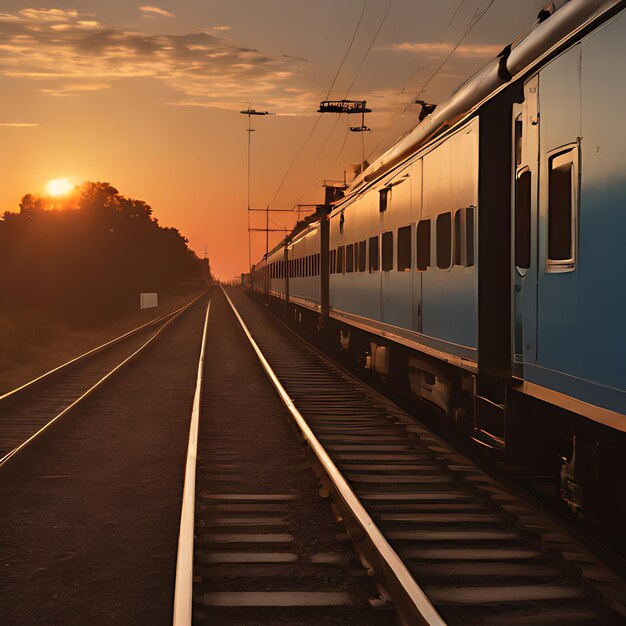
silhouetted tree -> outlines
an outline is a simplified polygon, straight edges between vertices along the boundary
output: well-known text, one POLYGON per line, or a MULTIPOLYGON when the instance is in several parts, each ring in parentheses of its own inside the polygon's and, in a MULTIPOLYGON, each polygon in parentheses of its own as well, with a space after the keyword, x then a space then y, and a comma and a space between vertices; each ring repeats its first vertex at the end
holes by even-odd
POLYGON ((19 213, 6 212, 0 222, 0 284, 3 309, 17 312, 29 307, 41 307, 59 312, 71 325, 90 325, 100 323, 124 311, 137 307, 139 291, 173 292, 189 281, 210 279, 210 267, 187 247, 187 241, 177 229, 160 227, 147 203, 120 195, 117 189, 105 182, 87 182, 63 199, 54 199, 28 194, 21 200, 19 213))

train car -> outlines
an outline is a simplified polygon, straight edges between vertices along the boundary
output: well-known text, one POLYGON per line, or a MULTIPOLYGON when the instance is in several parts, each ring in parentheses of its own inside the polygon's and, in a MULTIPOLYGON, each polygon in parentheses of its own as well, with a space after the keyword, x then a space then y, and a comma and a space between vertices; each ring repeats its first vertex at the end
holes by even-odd
POLYGON ((319 222, 314 222, 290 239, 286 247, 286 256, 289 267, 289 302, 318 315, 321 311, 321 283, 320 279, 321 263, 321 239, 320 234, 321 226, 319 222))
MULTIPOLYGON (((319 273, 298 286, 301 300, 291 299, 292 275, 288 269, 285 288, 287 307, 304 313, 294 319, 311 322, 311 304, 321 313, 326 336, 331 335, 349 358, 373 371, 394 390, 427 400, 516 472, 545 476, 547 489, 556 489, 574 514, 607 531, 618 544, 626 511, 626 486, 615 485, 626 440, 626 298, 621 265, 621 235, 626 229, 626 126, 620 113, 626 96, 626 68, 619 62, 626 54, 626 15, 623 0, 572 0, 548 5, 534 27, 437 106, 414 130, 374 162, 319 219, 314 249, 306 248, 306 256, 320 253, 319 273)), ((286 257, 297 249, 292 241, 285 246, 286 257)))

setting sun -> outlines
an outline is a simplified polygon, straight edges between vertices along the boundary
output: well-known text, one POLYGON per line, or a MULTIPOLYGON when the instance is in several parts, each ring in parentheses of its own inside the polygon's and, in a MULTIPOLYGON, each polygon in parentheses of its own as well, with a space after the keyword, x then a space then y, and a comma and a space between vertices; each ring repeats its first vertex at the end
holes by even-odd
POLYGON ((46 192, 51 196, 60 196, 65 195, 69 193, 73 190, 75 186, 69 179, 65 178, 55 179, 49 180, 46 184, 46 192))

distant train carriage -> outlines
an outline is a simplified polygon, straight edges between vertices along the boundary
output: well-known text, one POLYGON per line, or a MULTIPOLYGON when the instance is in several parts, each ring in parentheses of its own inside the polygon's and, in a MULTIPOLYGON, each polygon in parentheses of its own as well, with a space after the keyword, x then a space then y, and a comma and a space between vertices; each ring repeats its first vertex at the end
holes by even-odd
POLYGON ((622 112, 626 91, 626 17, 623 0, 572 0, 541 12, 538 24, 446 99, 407 136, 378 159, 353 182, 343 198, 320 212, 318 221, 296 232, 255 267, 255 287, 289 309, 289 317, 319 331, 321 314, 324 336, 331 335, 350 358, 375 372, 394 389, 428 400, 469 432, 474 440, 520 471, 553 476, 571 510, 619 537, 621 521, 626 517, 626 486, 614 484, 626 442, 626 298, 621 260, 626 219, 626 127, 622 112), (267 262, 285 266, 280 278, 267 278, 267 262))

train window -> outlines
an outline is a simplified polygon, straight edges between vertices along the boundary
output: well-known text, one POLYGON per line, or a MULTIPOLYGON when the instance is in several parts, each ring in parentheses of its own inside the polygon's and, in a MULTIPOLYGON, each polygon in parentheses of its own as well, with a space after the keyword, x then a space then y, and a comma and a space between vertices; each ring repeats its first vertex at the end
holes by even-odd
POLYGON ((522 118, 521 114, 516 118, 514 127, 515 137, 515 162, 516 166, 520 165, 522 161, 522 148, 523 126, 522 118))
POLYGON ((374 272, 379 270, 379 240, 378 236, 369 238, 369 272, 374 272))
POLYGON ((575 235, 575 229, 577 198, 577 173, 578 150, 577 146, 549 157, 548 200, 548 269, 554 271, 565 271, 574 269, 575 235))
POLYGON ((454 216, 454 246, 453 265, 463 265, 462 254, 462 209, 456 209, 454 216))
POLYGON ((387 210, 388 206, 388 197, 390 188, 384 188, 379 191, 379 212, 383 212, 387 210))
POLYGON ((532 175, 529 169, 527 168, 517 175, 515 192, 515 264, 518 269, 529 269, 531 264, 531 187, 532 175))
POLYGON ((354 269, 354 244, 350 244, 346 246, 346 273, 351 273, 354 269))
POLYGON ((409 225, 398 229, 397 250, 397 271, 410 271, 411 267, 411 226, 409 225))
POLYGON ((382 234, 382 271, 388 271, 392 270, 393 266, 393 232, 386 232, 382 234))
POLYGON ((335 266, 336 250, 330 250, 329 253, 329 274, 331 274, 335 273, 335 266))
POLYGON ((364 240, 359 243, 358 260, 358 272, 365 272, 367 263, 366 250, 366 241, 364 240))
POLYGON ((450 268, 451 262, 451 238, 452 232, 451 215, 450 211, 439 215, 436 222, 436 253, 437 267, 441 269, 446 269, 450 268))
POLYGON ((465 267, 470 267, 474 266, 474 224, 475 208, 473 205, 465 208, 465 227, 466 249, 465 267))
POLYGON ((344 273, 344 246, 340 246, 337 250, 337 273, 344 273))
POLYGON ((417 226, 416 239, 417 249, 416 253, 417 261, 417 269, 421 271, 427 270, 430 265, 431 232, 431 223, 430 219, 423 219, 425 220, 420 220, 417 226))
POLYGON ((322 254, 318 253, 316 255, 316 275, 320 275, 320 269, 321 255, 322 254))

